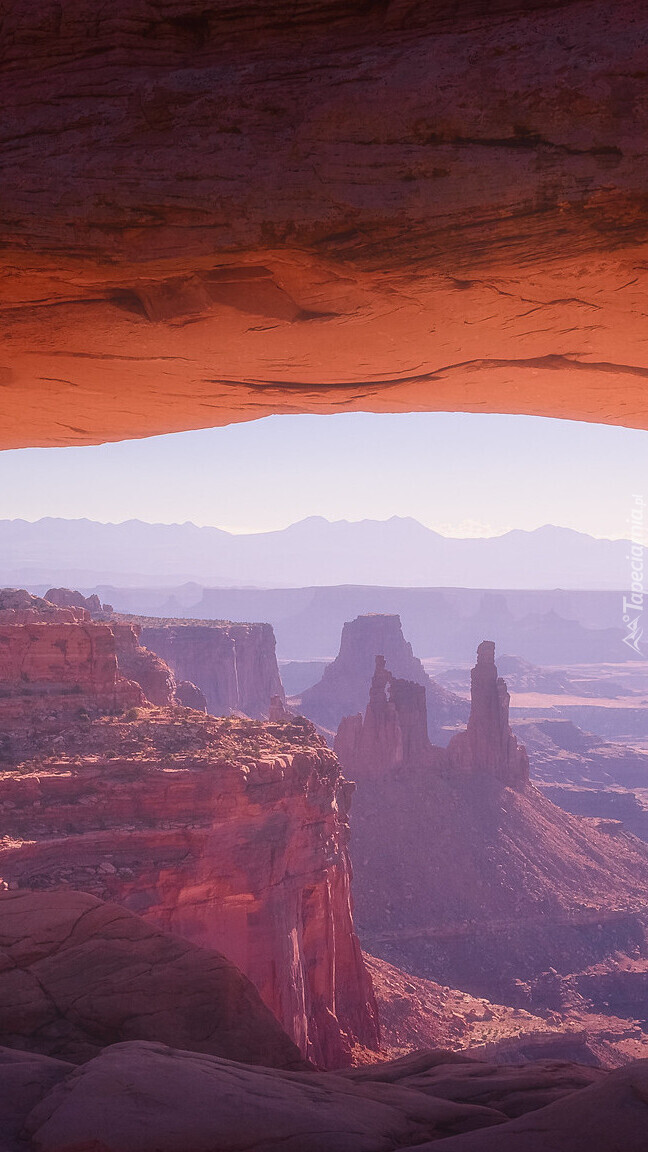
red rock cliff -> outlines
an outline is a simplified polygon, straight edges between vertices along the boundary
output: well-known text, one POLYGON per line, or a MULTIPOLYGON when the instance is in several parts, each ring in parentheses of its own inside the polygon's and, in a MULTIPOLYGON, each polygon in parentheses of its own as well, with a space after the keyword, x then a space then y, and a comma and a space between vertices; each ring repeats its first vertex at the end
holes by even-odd
POLYGON ((85 609, 73 606, 60 608, 22 591, 6 589, 0 592, 0 723, 5 728, 12 724, 29 723, 42 712, 51 713, 78 711, 81 707, 104 710, 123 708, 143 703, 144 698, 139 686, 121 675, 117 663, 114 633, 109 625, 93 622, 85 609))
POLYGON ((97 595, 86 597, 78 591, 65 588, 52 588, 47 592, 40 611, 41 617, 48 612, 48 605, 54 605, 60 608, 85 609, 87 616, 109 623, 115 637, 115 649, 120 673, 124 677, 139 684, 147 700, 156 705, 162 706, 179 703, 205 712, 206 704, 204 696, 191 681, 182 681, 178 684, 169 666, 154 652, 140 645, 141 625, 134 623, 122 623, 115 619, 111 605, 101 603, 97 595))
POLYGON ((178 681, 192 681, 204 694, 209 712, 215 715, 226 715, 234 711, 242 712, 251 717, 258 718, 268 717, 271 698, 276 695, 285 698, 276 660, 274 634, 271 625, 212 621, 165 621, 143 618, 133 618, 128 621, 141 626, 141 642, 150 650, 158 654, 172 669, 178 681))
POLYGON ((60 607, 72 607, 76 606, 83 607, 93 616, 100 615, 104 612, 108 613, 112 611, 111 605, 103 605, 96 594, 86 597, 78 591, 63 587, 49 589, 45 594, 44 600, 60 607))
POLYGON ((255 721, 223 720, 175 709, 145 711, 135 721, 109 717, 68 723, 57 735, 31 736, 32 767, 24 755, 19 776, 8 762, 0 776, 0 808, 3 812, 4 852, 0 852, 0 875, 11 884, 40 889, 68 885, 117 901, 159 926, 225 954, 249 976, 303 1053, 330 1067, 346 1063, 354 1040, 373 1048, 377 1043, 377 1022, 372 990, 354 931, 351 907, 347 812, 350 793, 335 756, 307 723, 264 725, 255 721))
POLYGON ((342 764, 350 765, 355 778, 378 777, 401 766, 424 765, 429 766, 443 758, 443 750, 432 747, 427 734, 426 696, 425 687, 412 681, 394 678, 387 668, 385 656, 376 656, 376 666, 370 689, 369 701, 365 713, 343 718, 339 726, 334 746, 342 764))
POLYGON ((176 703, 176 680, 168 664, 155 653, 140 645, 140 626, 111 622, 110 626, 115 637, 116 654, 120 671, 129 679, 137 682, 141 687, 147 700, 156 705, 163 706, 176 703))
POLYGON ((124 909, 66 887, 56 892, 0 891, 0 1033, 3 1047, 43 1053, 81 1064, 99 1053, 106 1045, 136 1039, 168 1043, 187 1051, 198 1051, 256 1064, 298 1069, 303 1061, 249 980, 219 953, 198 948, 187 941, 162 932, 124 909))

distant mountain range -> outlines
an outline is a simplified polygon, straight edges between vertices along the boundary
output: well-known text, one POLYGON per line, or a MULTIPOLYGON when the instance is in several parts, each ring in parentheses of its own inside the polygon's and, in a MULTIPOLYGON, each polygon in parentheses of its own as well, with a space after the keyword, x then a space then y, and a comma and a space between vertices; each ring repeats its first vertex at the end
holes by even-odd
POLYGON ((565 528, 548 525, 532 531, 514 530, 497 537, 461 539, 442 536, 410 518, 393 517, 387 521, 330 522, 321 517, 310 517, 280 531, 239 535, 208 526, 151 524, 133 520, 117 525, 91 521, 45 518, 34 523, 21 520, 0 520, 0 583, 7 585, 78 585, 156 586, 193 580, 203 586, 265 588, 352 584, 411 587, 448 586, 487 589, 576 589, 623 590, 628 584, 628 542, 599 539, 565 528))

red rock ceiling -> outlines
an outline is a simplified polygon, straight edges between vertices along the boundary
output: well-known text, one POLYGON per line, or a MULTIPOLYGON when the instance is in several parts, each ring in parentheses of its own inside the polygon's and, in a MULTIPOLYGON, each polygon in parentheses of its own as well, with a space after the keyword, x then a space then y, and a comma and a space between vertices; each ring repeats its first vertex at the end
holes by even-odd
POLYGON ((83 444, 246 420, 275 412, 450 410, 522 412, 648 427, 646 288, 648 284, 648 8, 637 0, 521 3, 316 0, 114 0, 98 7, 95 0, 11 0, 3 6, 2 120, 0 446, 83 444))

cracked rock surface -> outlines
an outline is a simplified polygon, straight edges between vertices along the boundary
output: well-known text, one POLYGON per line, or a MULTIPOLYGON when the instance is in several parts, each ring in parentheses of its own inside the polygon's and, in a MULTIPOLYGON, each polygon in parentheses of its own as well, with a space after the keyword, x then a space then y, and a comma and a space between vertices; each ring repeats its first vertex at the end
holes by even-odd
POLYGON ((491 4, 469 0, 443 7, 404 0, 358 6, 339 0, 205 5, 193 0, 119 0, 98 10, 92 0, 37 0, 5 11, 0 88, 4 113, 0 141, 3 169, 0 392, 1 446, 80 444, 217 424, 279 412, 422 409, 524 412, 646 427, 646 143, 645 62, 648 15, 636 2, 504 0, 491 4))
POLYGON ((118 905, 104 903, 88 893, 62 890, 46 893, 19 891, 0 892, 0 1044, 78 1063, 97 1055, 105 1045, 123 1040, 159 1040, 199 1052, 286 1068, 303 1066, 298 1052, 250 982, 225 956, 158 930, 118 905))

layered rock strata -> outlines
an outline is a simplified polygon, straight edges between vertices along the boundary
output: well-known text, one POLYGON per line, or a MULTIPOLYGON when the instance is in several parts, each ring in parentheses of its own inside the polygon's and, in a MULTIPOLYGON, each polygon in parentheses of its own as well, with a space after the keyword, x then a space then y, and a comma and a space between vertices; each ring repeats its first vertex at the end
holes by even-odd
POLYGON ((120 671, 129 679, 139 683, 146 698, 150 703, 160 706, 175 704, 177 686, 175 677, 168 664, 155 653, 139 643, 141 630, 137 625, 125 624, 111 621, 110 626, 115 638, 115 649, 120 671))
POLYGON ((267 5, 117 0, 98 17, 92 2, 6 5, 1 95, 7 125, 2 135, 4 191, 8 205, 0 235, 12 271, 0 288, 5 335, 2 368, 2 447, 100 442, 255 418, 275 412, 428 409, 517 412, 648 426, 644 327, 646 212, 645 7, 635 1, 466 0, 447 6, 402 0, 358 6, 342 0, 267 5))
POLYGON ((226 715, 233 712, 241 712, 253 718, 268 717, 272 696, 285 700, 276 658, 274 633, 271 626, 266 624, 207 621, 162 620, 139 617, 117 617, 116 619, 136 627, 142 644, 169 665, 178 681, 188 680, 198 687, 205 697, 208 711, 214 715, 226 715))
POLYGON ((246 973, 302 1052, 328 1067, 348 1061, 353 1042, 376 1048, 377 1024, 373 994, 353 928, 347 819, 351 788, 342 778, 337 759, 307 722, 264 725, 253 721, 221 720, 179 709, 139 709, 139 716, 82 718, 59 728, 57 738, 32 732, 22 762, 5 762, 0 777, 0 810, 3 816, 0 874, 9 885, 54 890, 66 885, 117 901, 152 923, 205 947, 220 950, 246 973))
POLYGON ((367 614, 347 623, 343 626, 338 657, 325 669, 320 681, 302 693, 298 704, 302 712, 325 730, 335 732, 343 716, 363 710, 369 693, 377 656, 383 656, 392 675, 415 682, 424 688, 430 736, 445 744, 451 734, 443 728, 465 720, 468 715, 467 703, 431 679, 403 635, 400 617, 394 614, 367 614))
POLYGON ((117 661, 115 637, 109 624, 93 622, 86 609, 75 606, 60 608, 23 591, 0 590, 0 727, 5 738, 37 719, 55 719, 59 713, 77 714, 81 708, 95 710, 118 710, 145 703, 145 697, 140 687, 121 674, 117 661))
POLYGON ((115 636, 116 650, 120 673, 140 685, 147 700, 156 705, 163 706, 176 703, 202 711, 207 711, 207 703, 203 692, 190 680, 177 681, 169 665, 154 652, 140 644, 142 627, 137 623, 124 623, 114 616, 111 604, 102 604, 96 594, 86 597, 79 592, 65 588, 49 589, 45 596, 45 600, 60 606, 77 606, 85 608, 92 617, 109 623, 115 636))

